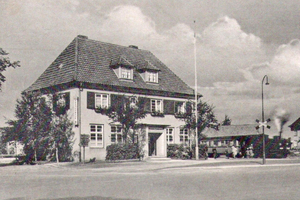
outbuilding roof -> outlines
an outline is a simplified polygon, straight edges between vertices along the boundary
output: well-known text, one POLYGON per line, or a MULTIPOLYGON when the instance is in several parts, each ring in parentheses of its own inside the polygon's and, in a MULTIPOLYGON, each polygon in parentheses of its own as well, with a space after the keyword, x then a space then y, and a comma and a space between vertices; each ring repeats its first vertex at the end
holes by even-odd
POLYGON ((235 125, 221 126, 220 125, 218 130, 216 130, 212 128, 208 128, 203 131, 203 134, 208 138, 226 137, 245 136, 255 135, 259 135, 259 132, 258 132, 255 127, 258 125, 252 124, 248 124, 244 125, 235 125))
POLYGON ((91 84, 106 85, 110 88, 114 88, 114 86, 121 87, 134 88, 140 90, 148 90, 173 93, 177 93, 187 95, 193 95, 195 91, 191 88, 176 75, 171 70, 149 51, 138 49, 136 46, 132 47, 128 47, 107 43, 89 39, 85 36, 77 36, 42 74, 26 91, 31 91, 43 89, 72 82, 91 83, 91 84), (128 81, 120 80, 114 72, 111 65, 120 63, 134 68, 133 77, 133 81, 128 81), (159 80, 157 84, 150 84, 144 81, 140 73, 140 70, 148 70, 158 71, 159 80))

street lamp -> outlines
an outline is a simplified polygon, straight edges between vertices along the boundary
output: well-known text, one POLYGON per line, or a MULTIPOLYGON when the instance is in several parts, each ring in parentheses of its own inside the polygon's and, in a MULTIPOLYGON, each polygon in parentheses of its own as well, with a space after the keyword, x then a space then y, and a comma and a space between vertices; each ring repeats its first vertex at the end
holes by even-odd
MULTIPOLYGON (((268 77, 269 76, 265 75, 262 80, 262 122, 266 121, 264 119, 264 97, 263 93, 264 95, 263 90, 264 80, 266 79, 265 85, 269 85, 268 78, 268 77)), ((263 148, 263 163, 261 164, 265 164, 266 160, 265 155, 265 137, 264 130, 265 126, 262 126, 262 132, 263 140, 262 138, 263 148)))

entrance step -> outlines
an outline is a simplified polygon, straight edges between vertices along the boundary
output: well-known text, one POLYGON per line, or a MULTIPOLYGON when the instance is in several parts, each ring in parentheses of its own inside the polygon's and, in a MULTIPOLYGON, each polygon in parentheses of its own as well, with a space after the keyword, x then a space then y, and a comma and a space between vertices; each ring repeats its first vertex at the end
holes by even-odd
POLYGON ((150 156, 145 159, 147 162, 151 162, 164 161, 171 161, 171 158, 163 157, 150 156))

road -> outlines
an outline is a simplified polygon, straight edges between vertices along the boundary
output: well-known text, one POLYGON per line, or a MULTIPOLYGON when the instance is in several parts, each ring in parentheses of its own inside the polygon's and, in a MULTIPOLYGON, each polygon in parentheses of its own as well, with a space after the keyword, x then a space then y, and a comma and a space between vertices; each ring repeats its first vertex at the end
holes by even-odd
POLYGON ((261 165, 257 164, 244 166, 233 165, 213 166, 207 167, 199 165, 174 165, 158 164, 154 167, 147 163, 142 165, 127 165, 108 168, 88 167, 62 167, 53 165, 33 166, 12 166, 0 168, 0 199, 41 199, 45 200, 54 199, 81 199, 90 199, 95 200, 102 199, 106 200, 129 199, 157 199, 161 200, 178 199, 203 199, 208 200, 213 199, 228 199, 232 200, 236 199, 240 200, 245 199, 300 199, 300 190, 298 190, 300 179, 299 173, 300 169, 300 164, 270 165, 261 165))

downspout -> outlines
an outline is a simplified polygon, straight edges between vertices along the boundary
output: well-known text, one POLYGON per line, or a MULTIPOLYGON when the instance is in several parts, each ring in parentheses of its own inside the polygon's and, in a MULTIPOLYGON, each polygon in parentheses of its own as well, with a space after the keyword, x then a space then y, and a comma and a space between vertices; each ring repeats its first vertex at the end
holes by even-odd
MULTIPOLYGON (((77 116, 78 114, 78 120, 77 124, 79 133, 79 144, 80 146, 81 130, 81 82, 78 86, 78 97, 75 98, 78 98, 78 102, 77 107, 78 111, 77 116)), ((73 78, 75 82, 77 82, 78 72, 78 35, 75 40, 75 69, 74 76, 73 78)), ((81 145, 80 148, 79 162, 81 162, 82 158, 82 156, 81 145)))

